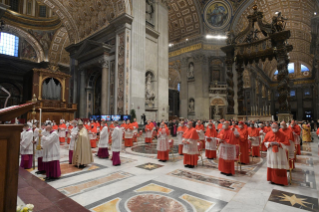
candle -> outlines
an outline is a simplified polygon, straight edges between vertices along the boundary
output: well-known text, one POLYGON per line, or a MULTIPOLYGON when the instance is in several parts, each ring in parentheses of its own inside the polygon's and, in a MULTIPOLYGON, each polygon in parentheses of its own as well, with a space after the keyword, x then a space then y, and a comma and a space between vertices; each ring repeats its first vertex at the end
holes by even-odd
POLYGON ((42 122, 41 123, 42 117, 42 109, 40 107, 39 111, 40 110, 39 124, 39 128, 41 128, 42 122))

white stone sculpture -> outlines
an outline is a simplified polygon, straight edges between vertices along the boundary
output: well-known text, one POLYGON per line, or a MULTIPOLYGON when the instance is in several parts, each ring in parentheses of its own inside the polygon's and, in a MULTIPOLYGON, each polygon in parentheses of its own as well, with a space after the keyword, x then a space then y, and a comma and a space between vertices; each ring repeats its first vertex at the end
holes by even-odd
POLYGON ((152 77, 151 73, 148 73, 146 76, 146 83, 145 87, 146 93, 145 92, 146 105, 149 107, 154 107, 155 94, 154 93, 152 83, 152 77))

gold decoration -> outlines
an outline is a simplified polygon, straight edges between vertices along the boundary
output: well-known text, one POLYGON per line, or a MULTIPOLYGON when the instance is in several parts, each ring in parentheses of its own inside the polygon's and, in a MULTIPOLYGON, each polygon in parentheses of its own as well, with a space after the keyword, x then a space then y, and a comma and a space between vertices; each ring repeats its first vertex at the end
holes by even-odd
POLYGON ((155 168, 155 166, 151 164, 148 164, 143 167, 149 169, 155 168))
POLYGON ((296 204, 298 204, 302 206, 307 207, 307 206, 303 204, 313 204, 305 201, 303 201, 307 199, 305 199, 297 198, 295 195, 289 196, 285 194, 281 194, 284 196, 277 196, 283 199, 279 200, 282 201, 286 201, 290 202, 290 203, 293 207, 296 204))
POLYGON ((59 66, 54 64, 49 64, 49 67, 48 67, 52 72, 56 72, 60 71, 59 68, 59 66))

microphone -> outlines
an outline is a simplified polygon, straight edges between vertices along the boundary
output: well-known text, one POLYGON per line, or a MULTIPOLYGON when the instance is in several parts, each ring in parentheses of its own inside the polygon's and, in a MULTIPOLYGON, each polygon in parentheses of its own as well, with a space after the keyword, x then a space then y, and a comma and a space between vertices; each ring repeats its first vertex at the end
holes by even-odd
POLYGON ((8 99, 11 97, 10 91, 9 93, 4 87, 0 85, 0 89, 4 91, 4 92, 8 94, 8 96, 5 102, 4 107, 5 109, 6 107, 8 99))

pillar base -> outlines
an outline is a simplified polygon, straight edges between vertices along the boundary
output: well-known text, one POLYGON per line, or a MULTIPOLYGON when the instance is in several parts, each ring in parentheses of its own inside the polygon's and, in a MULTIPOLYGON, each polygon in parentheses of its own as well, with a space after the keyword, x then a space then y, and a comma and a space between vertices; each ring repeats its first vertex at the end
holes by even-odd
POLYGON ((278 120, 279 123, 284 120, 286 122, 291 121, 293 118, 293 114, 287 113, 279 113, 277 114, 278 120))

